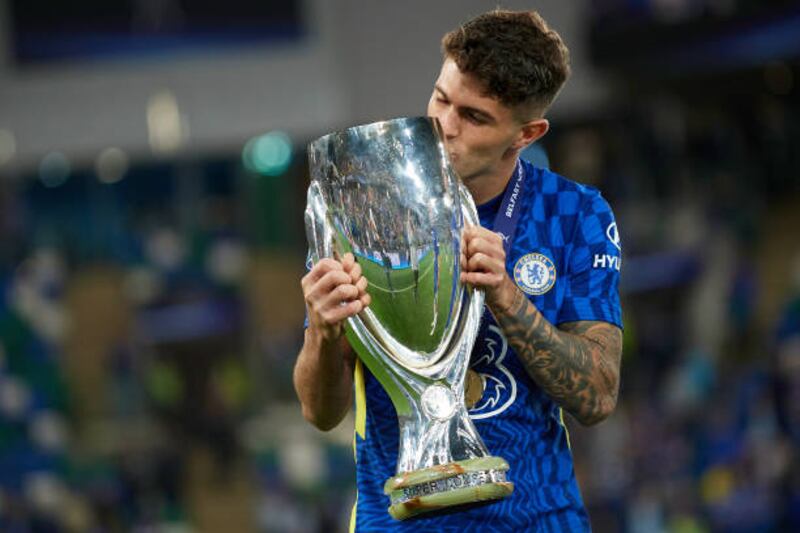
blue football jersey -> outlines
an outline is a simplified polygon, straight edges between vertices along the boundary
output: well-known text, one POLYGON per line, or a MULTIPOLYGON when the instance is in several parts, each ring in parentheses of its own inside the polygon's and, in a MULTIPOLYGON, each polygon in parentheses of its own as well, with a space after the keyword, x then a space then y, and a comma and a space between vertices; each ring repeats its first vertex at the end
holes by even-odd
MULTIPOLYGON (((568 437, 561 409, 532 381, 488 311, 483 316, 490 323, 477 340, 471 358, 471 368, 480 374, 485 385, 483 397, 470 409, 470 415, 490 453, 509 461, 508 479, 516 485, 513 494, 502 500, 440 515, 430 514, 399 523, 388 514, 389 498, 382 492, 385 481, 395 474, 398 444, 398 424, 393 405, 379 383, 358 360, 355 377, 356 425, 357 498, 350 526, 357 531, 589 531, 589 522, 575 478, 568 437)), ((570 181, 556 174, 522 161, 526 175, 521 214, 506 265, 509 275, 552 324, 576 321, 604 321, 622 327, 618 288, 622 248, 612 210, 596 189, 570 181)), ((498 198, 478 207, 482 226, 491 228, 502 199, 498 198)))

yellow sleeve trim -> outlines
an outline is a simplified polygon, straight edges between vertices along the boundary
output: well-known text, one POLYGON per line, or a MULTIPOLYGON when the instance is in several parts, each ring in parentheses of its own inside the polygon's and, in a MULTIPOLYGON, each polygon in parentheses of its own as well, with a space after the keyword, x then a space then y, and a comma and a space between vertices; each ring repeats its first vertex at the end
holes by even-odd
POLYGON ((365 440, 366 428, 366 400, 365 385, 363 365, 360 359, 356 359, 355 363, 354 374, 355 402, 355 433, 365 440))
MULTIPOLYGON (((354 455, 357 461, 356 450, 356 441, 355 434, 364 439, 366 434, 366 395, 363 365, 360 359, 356 358, 355 362, 354 373, 355 405, 355 432, 353 442, 354 455)), ((358 492, 356 492, 356 498, 351 513, 349 528, 350 533, 355 533, 358 499, 358 492)))
POLYGON ((354 533, 356 524, 356 516, 358 500, 358 492, 356 492, 356 500, 352 508, 349 527, 349 533, 354 533))

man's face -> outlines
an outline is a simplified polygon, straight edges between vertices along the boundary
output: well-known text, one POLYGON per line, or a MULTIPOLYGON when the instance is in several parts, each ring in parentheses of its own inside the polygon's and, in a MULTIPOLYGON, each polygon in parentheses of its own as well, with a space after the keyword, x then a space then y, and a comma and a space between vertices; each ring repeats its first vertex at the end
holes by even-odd
POLYGON ((446 58, 436 83, 428 105, 428 115, 438 118, 442 126, 450 159, 461 178, 468 183, 471 179, 496 173, 502 161, 516 156, 516 151, 511 146, 519 139, 521 124, 515 117, 511 109, 492 97, 484 95, 484 88, 476 78, 469 74, 462 73, 452 59, 446 58))

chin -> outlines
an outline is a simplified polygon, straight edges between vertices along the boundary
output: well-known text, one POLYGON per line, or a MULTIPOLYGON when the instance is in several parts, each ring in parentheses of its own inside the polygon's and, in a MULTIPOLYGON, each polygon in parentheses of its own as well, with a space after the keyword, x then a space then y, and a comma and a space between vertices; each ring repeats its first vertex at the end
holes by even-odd
POLYGON ((460 169, 456 168, 456 172, 461 180, 465 182, 469 181, 473 176, 474 175, 468 174, 470 173, 462 172, 460 169))

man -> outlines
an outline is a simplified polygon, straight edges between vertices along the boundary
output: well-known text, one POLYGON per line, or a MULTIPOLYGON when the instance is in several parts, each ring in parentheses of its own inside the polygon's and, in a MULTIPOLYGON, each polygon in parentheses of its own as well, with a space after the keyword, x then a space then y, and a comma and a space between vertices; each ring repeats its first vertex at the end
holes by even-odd
POLYGON ((546 134, 549 124, 543 116, 569 74, 568 51, 558 35, 534 12, 493 11, 479 16, 443 38, 444 62, 428 106, 428 113, 440 120, 452 163, 477 203, 482 226, 464 230, 462 281, 485 290, 487 313, 472 355, 467 397, 471 417, 491 454, 505 458, 511 466, 508 476, 516 490, 506 499, 441 515, 426 515, 408 522, 395 522, 388 514, 382 483, 394 473, 398 442, 396 417, 389 398, 368 370, 355 358, 343 335, 343 321, 370 304, 367 284, 352 256, 319 261, 302 280, 309 321, 293 377, 305 418, 322 430, 333 428, 344 418, 356 394, 357 501, 351 526, 364 531, 478 531, 585 531, 589 524, 574 475, 567 434, 563 424, 562 407, 587 426, 603 420, 613 411, 617 398, 622 338, 618 288, 621 249, 613 213, 598 192, 518 159, 520 151, 546 134))

